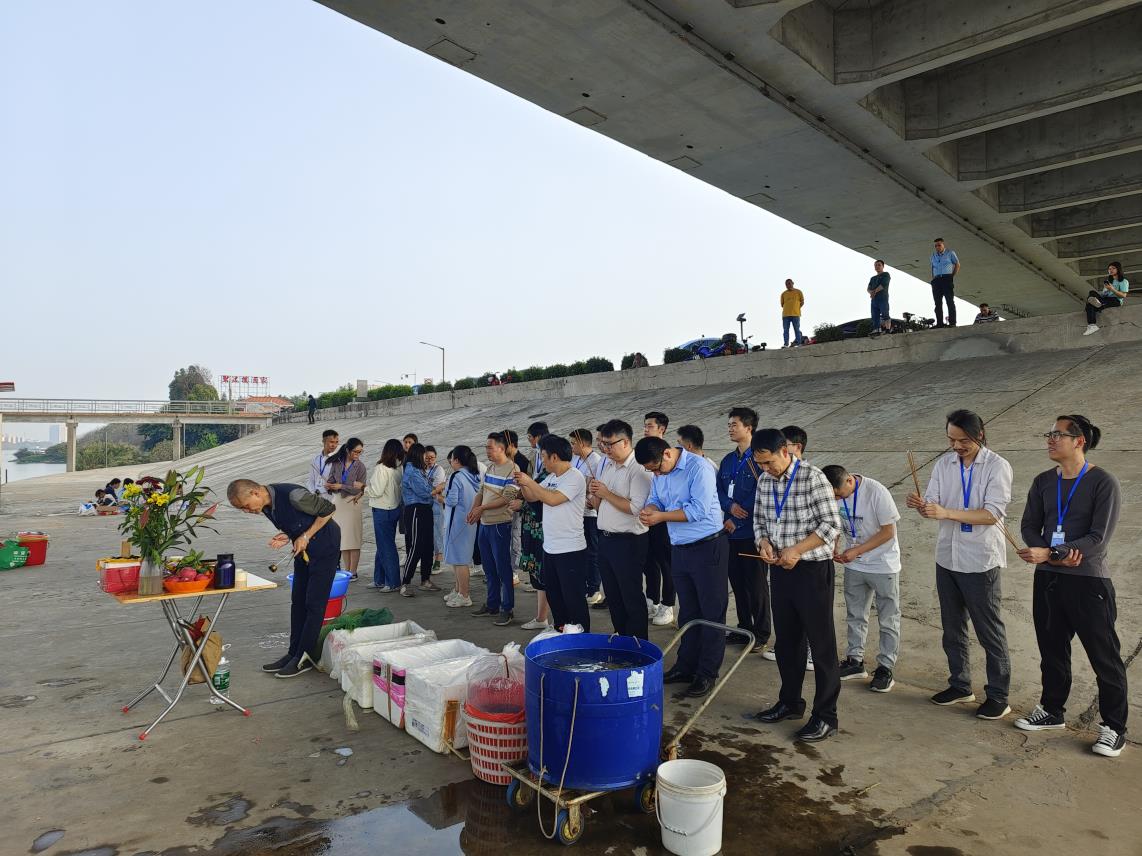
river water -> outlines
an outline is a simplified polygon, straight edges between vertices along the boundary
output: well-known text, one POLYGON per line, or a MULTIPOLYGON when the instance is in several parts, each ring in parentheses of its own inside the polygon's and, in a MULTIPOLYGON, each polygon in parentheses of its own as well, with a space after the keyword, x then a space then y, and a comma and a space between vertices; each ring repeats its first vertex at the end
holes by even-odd
POLYGON ((15 463, 15 457, 16 449, 3 449, 3 477, 6 482, 13 482, 35 477, 65 472, 67 468, 65 464, 38 463, 24 464, 15 463))

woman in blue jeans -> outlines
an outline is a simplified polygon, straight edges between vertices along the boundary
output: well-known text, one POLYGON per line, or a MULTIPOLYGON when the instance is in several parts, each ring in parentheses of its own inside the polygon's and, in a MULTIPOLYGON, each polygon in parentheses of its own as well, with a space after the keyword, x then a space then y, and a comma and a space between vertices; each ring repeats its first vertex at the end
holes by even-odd
POLYGON ((405 450, 402 443, 395 438, 386 441, 380 458, 367 483, 366 493, 371 509, 376 545, 373 582, 370 586, 386 593, 398 591, 400 587, 400 565, 395 542, 397 526, 402 512, 401 478, 405 450))

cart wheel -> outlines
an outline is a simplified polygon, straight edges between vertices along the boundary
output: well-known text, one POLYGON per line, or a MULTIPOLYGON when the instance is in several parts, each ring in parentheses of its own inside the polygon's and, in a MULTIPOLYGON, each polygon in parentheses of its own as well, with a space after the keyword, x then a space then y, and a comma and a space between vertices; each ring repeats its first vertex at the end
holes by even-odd
POLYGON ((636 799, 636 805, 639 811, 648 814, 654 814, 656 809, 656 783, 652 780, 638 786, 635 793, 636 799))
POLYGON ((517 779, 513 778, 508 787, 506 796, 508 805, 512 808, 518 810, 524 810, 534 802, 535 792, 532 788, 523 786, 521 782, 517 779))
POLYGON ((567 809, 563 809, 558 813, 557 828, 557 835, 560 842, 565 845, 573 845, 579 840, 583 833, 584 825, 581 818, 577 818, 574 825, 567 809))

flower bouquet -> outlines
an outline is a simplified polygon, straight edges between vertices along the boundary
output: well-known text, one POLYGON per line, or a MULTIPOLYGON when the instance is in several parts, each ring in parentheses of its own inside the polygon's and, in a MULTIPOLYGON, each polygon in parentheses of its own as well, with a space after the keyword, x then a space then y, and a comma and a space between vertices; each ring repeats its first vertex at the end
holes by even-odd
POLYGON ((216 531, 205 523, 212 519, 218 505, 214 503, 204 510, 200 510, 211 490, 201 484, 204 474, 204 468, 196 466, 183 473, 176 470, 169 471, 161 485, 142 500, 143 490, 135 484, 125 487, 122 497, 130 503, 119 530, 135 548, 142 560, 139 578, 139 595, 163 594, 164 553, 181 544, 189 545, 200 528, 216 531))

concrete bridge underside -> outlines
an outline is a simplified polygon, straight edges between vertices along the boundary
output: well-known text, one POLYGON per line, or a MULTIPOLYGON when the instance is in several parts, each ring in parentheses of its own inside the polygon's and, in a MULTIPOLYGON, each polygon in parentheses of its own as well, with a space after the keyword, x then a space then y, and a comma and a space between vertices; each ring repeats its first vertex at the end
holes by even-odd
POLYGON ((577 0, 571 4, 544 0, 318 0, 339 12, 819 234, 927 280, 931 238, 942 235, 965 263, 956 291, 967 299, 989 301, 1011 316, 1071 311, 1113 258, 1142 276, 1142 51, 1142 0, 813 0, 577 0))

